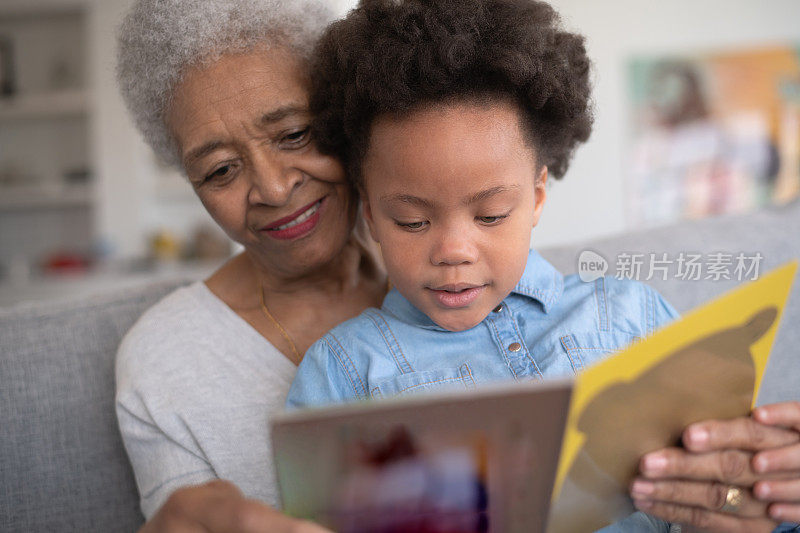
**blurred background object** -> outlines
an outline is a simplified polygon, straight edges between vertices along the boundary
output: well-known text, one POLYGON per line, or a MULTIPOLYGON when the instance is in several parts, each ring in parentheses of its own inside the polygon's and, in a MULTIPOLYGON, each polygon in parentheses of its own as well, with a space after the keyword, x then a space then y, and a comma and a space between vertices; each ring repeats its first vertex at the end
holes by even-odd
MULTIPOLYGON (((782 202, 795 195, 799 146, 798 81, 790 75, 768 82, 766 63, 790 62, 800 40, 800 1, 774 0, 766 4, 748 0, 674 0, 670 2, 553 0, 567 27, 583 33, 594 64, 596 122, 591 141, 578 151, 566 179, 550 187, 545 215, 533 234, 534 245, 545 246, 587 240, 673 220, 757 207, 766 196, 782 202), (723 115, 723 103, 762 98, 767 87, 779 87, 780 94, 768 93, 772 114, 750 109, 723 115), (692 160, 706 160, 678 178, 675 169, 692 160), (655 132, 677 129, 684 132, 670 142, 655 132), (665 167, 659 166, 666 150, 673 155, 665 167)), ((114 73, 116 28, 132 0, 0 0, 0 306, 31 300, 59 298, 167 278, 198 279, 210 273, 237 249, 216 227, 181 174, 160 164, 137 134, 118 93, 114 73)), ((357 0, 329 0, 342 13, 357 0)))
POLYGON ((798 40, 798 46, 777 46, 680 57, 638 59, 631 62, 630 73, 633 126, 632 150, 629 157, 631 182, 627 192, 633 223, 645 226, 713 215, 743 212, 774 203, 782 204, 793 200, 800 191, 800 166, 798 134, 800 130, 800 44, 798 40))
POLYGON ((14 73, 12 41, 7 37, 0 35, 0 96, 8 96, 12 95, 15 89, 14 81, 14 73))
POLYGON ((232 245, 214 225, 179 172, 160 165, 139 138, 118 95, 114 77, 115 29, 131 1, 127 0, 0 0, 0 201, 0 305, 80 294, 167 277, 203 277, 231 255, 232 245), (198 254, 193 252, 198 231, 201 235, 198 254))

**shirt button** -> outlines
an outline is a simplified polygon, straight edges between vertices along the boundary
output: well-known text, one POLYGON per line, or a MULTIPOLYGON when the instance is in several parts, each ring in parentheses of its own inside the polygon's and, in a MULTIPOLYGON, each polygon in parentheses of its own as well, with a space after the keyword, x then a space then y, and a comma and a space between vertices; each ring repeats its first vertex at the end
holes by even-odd
POLYGON ((493 312, 498 313, 500 313, 503 309, 503 304, 499 304, 496 308, 493 309, 493 312))
POLYGON ((512 352, 517 352, 521 350, 521 344, 516 342, 514 342, 508 346, 508 350, 512 352))

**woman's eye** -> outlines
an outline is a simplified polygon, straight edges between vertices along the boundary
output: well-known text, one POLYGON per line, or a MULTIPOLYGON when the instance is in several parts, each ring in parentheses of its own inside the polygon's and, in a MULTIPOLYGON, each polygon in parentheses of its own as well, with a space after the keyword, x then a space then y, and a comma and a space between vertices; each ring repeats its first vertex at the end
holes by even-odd
POLYGON ((502 215, 500 216, 482 216, 476 217, 479 222, 485 225, 495 225, 500 223, 504 219, 509 215, 502 215))
POLYGON ((233 172, 233 165, 227 164, 219 167, 209 174, 203 179, 203 183, 210 182, 218 181, 231 176, 233 172))
POLYGON ((282 137, 281 142, 285 147, 292 148, 298 148, 306 145, 310 139, 310 128, 308 127, 299 130, 290 132, 282 137))
POLYGON ((424 229, 427 223, 427 221, 403 223, 405 222, 396 221, 397 225, 409 231, 418 231, 424 229))

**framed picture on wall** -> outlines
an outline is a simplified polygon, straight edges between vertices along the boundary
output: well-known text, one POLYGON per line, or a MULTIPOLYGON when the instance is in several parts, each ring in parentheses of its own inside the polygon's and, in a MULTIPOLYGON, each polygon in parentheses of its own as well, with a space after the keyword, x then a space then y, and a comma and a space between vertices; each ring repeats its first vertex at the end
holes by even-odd
POLYGON ((712 215, 742 212, 768 204, 788 202, 800 194, 800 47, 787 45, 678 56, 637 58, 629 64, 629 84, 632 107, 632 140, 629 153, 629 211, 635 224, 653 225, 712 215))

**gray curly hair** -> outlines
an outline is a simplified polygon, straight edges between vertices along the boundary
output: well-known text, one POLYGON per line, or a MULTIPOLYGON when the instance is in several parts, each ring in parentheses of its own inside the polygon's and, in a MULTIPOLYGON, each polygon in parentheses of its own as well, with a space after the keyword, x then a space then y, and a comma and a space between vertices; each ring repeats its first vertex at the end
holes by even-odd
POLYGON ((322 0, 137 0, 118 29, 117 78, 124 101, 144 139, 164 162, 180 167, 180 157, 176 143, 165 124, 165 115, 173 91, 188 68, 206 63, 227 54, 245 52, 261 47, 283 46, 307 59, 323 30, 334 17, 333 10, 322 0))

